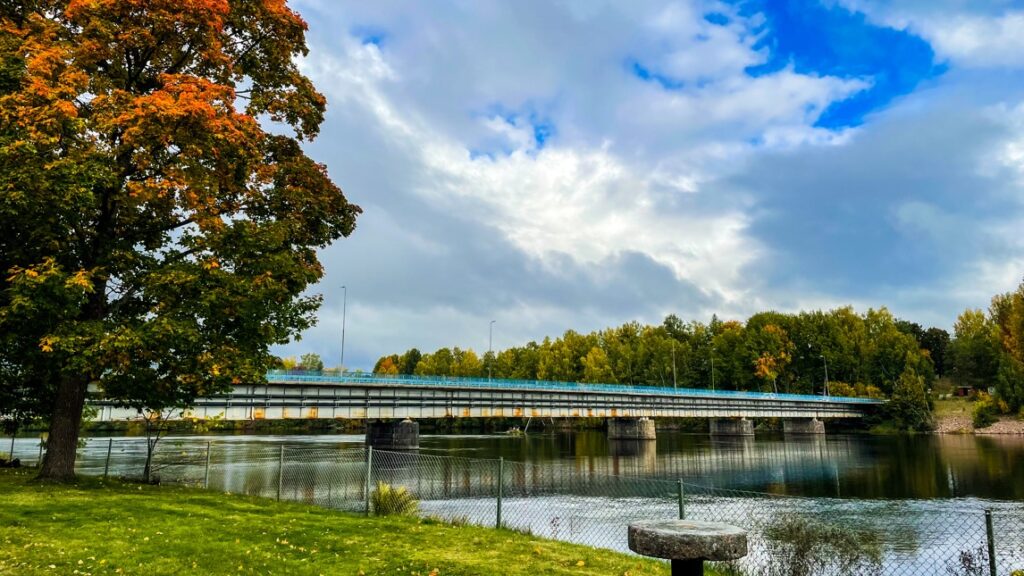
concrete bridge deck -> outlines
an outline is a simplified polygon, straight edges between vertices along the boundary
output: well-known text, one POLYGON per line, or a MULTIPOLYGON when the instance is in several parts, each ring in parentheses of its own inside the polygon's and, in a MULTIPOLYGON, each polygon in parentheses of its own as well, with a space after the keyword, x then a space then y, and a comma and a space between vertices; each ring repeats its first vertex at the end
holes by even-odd
MULTIPOLYGON (((199 398, 188 415, 201 418, 219 417, 229 420, 340 418, 378 420, 437 418, 473 418, 496 417, 576 418, 587 417, 611 418, 692 417, 726 418, 769 417, 804 419, 861 417, 866 409, 881 402, 870 399, 712 390, 558 382, 415 376, 391 376, 353 373, 331 374, 275 371, 267 374, 267 384, 237 385, 228 394, 199 398)), ((97 419, 107 421, 138 418, 135 411, 114 406, 98 400, 92 404, 98 409, 97 419)))

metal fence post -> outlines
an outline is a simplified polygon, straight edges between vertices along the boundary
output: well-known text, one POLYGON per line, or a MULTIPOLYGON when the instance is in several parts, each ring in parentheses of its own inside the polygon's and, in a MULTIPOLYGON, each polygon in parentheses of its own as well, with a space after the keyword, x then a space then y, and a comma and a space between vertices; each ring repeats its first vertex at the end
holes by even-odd
POLYGON ((282 485, 283 479, 284 455, 284 446, 283 443, 280 447, 279 458, 279 464, 277 484, 277 501, 281 500, 282 485))
POLYGON ((987 539, 989 566, 989 570, 990 576, 996 576, 997 572, 996 566, 995 549, 992 513, 992 509, 985 509, 985 516, 987 539))
POLYGON ((496 528, 502 528, 502 507, 503 485, 503 457, 499 457, 498 464, 497 504, 496 511, 496 528))
POLYGON ((207 446, 205 463, 204 482, 204 489, 209 489, 209 479, 211 456, 211 442, 207 441, 207 446))
POLYGON ((108 475, 112 449, 112 438, 108 438, 108 449, 106 454, 104 470, 103 475, 103 479, 107 479, 108 475))
POLYGON ((371 494, 372 460, 373 453, 372 446, 367 446, 367 461, 365 479, 365 510, 366 516, 370 516, 371 508, 371 494))
POLYGON ((678 482, 678 501, 679 519, 685 519, 685 501, 684 484, 681 478, 678 482))

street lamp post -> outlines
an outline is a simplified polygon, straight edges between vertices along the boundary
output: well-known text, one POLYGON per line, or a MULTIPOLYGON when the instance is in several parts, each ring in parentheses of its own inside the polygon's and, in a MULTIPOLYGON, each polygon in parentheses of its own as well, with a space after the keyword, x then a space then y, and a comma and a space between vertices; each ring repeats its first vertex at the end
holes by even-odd
POLYGON ((347 304, 347 286, 341 286, 343 293, 343 319, 341 345, 341 372, 344 373, 345 371, 344 355, 345 349, 345 336, 346 326, 347 304))
POLYGON ((714 349, 712 346, 711 351, 711 375, 712 377, 711 382, 712 386, 712 390, 715 390, 715 376, 714 353, 714 349))
POLYGON ((488 358, 488 381, 491 381, 492 372, 493 356, 492 352, 493 336, 493 327, 496 321, 492 319, 489 324, 489 335, 488 358))
POLYGON ((672 363, 673 385, 674 389, 677 389, 677 381, 676 358, 676 342, 674 338, 672 341, 672 363))
POLYGON ((829 392, 828 387, 829 383, 828 370, 827 360, 825 356, 821 354, 821 359, 823 360, 824 366, 824 374, 825 378, 824 385, 824 394, 827 398, 829 396, 829 392))

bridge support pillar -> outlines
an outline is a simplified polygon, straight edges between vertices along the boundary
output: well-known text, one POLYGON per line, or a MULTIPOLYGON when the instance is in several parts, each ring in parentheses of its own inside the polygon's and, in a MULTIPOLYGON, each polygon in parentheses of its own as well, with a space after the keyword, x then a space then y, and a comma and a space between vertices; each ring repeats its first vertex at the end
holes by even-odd
POLYGON ((419 429, 419 423, 409 419, 401 421, 367 421, 366 445, 385 450, 407 450, 418 449, 419 429))
POLYGON ((710 432, 712 436, 754 436, 753 422, 745 418, 738 419, 712 419, 710 422, 710 432))
POLYGON ((608 439, 613 440, 656 440, 655 424, 654 421, 646 418, 612 418, 607 421, 608 439))
POLYGON ((789 419, 783 420, 783 429, 785 434, 800 435, 812 435, 825 434, 824 422, 815 418, 809 419, 789 419))

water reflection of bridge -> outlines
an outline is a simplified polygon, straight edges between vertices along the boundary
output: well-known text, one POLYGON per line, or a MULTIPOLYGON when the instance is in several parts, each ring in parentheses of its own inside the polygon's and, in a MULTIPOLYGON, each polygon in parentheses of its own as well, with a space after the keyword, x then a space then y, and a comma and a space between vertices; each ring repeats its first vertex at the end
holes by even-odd
MULTIPOLYGON (((755 443, 752 439, 713 440, 709 447, 658 453, 657 443, 637 441, 609 441, 605 455, 579 455, 571 459, 541 460, 504 463, 506 493, 510 498, 518 495, 575 494, 593 496, 613 496, 621 494, 628 483, 631 496, 665 497, 674 493, 677 479, 704 486, 761 489, 767 486, 809 482, 833 486, 842 468, 866 466, 867 456, 850 441, 813 437, 796 441, 755 443)), ((497 491, 498 461, 435 456, 427 453, 374 451, 374 481, 406 486, 422 499, 449 499, 493 497, 497 491)), ((280 470, 282 490, 301 500, 317 501, 322 498, 363 498, 366 482, 365 450, 342 444, 335 449, 302 447, 288 448, 284 468, 280 470)), ((215 482, 222 483, 227 491, 268 495, 276 489, 280 464, 278 453, 241 448, 237 451, 226 449, 216 455, 214 465, 215 482)))

